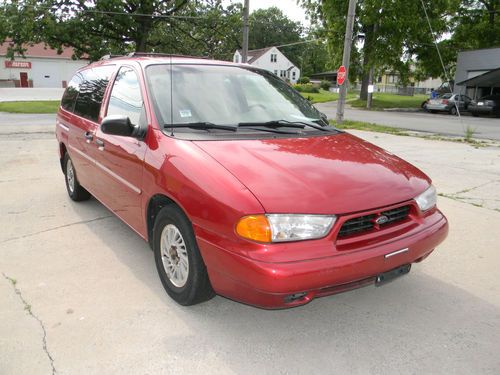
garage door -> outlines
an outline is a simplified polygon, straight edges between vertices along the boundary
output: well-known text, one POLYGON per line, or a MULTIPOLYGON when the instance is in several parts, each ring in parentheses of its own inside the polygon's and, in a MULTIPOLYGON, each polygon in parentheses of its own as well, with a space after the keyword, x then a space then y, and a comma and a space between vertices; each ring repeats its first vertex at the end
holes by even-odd
POLYGON ((61 72, 62 68, 61 63, 55 61, 53 62, 33 61, 30 77, 33 81, 33 87, 55 87, 57 88, 62 87, 62 81, 61 72))

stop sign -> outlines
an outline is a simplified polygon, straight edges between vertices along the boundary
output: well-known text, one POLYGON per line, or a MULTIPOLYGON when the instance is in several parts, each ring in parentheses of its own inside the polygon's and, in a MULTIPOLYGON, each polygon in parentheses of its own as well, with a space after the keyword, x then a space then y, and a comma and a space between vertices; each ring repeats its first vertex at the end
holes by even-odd
POLYGON ((345 81, 346 77, 346 70, 344 66, 340 66, 337 72, 337 83, 338 85, 342 85, 345 81))

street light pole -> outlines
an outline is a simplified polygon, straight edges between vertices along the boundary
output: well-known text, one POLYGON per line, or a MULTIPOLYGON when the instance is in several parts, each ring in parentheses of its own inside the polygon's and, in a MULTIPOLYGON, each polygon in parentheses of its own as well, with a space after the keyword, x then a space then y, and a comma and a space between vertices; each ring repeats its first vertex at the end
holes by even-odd
POLYGON ((349 0, 349 5, 346 25, 346 29, 344 42, 343 61, 342 65, 345 67, 346 73, 346 79, 344 83, 340 87, 339 98, 337 108, 336 121, 339 125, 343 122, 345 101, 347 92, 347 88, 349 81, 348 76, 349 72, 349 68, 351 49, 352 44, 353 40, 353 29, 355 13, 356 6, 357 0, 349 0))
POLYGON ((247 63, 248 51, 249 19, 249 0, 245 0, 244 2, 243 17, 243 33, 242 54, 242 63, 247 63))

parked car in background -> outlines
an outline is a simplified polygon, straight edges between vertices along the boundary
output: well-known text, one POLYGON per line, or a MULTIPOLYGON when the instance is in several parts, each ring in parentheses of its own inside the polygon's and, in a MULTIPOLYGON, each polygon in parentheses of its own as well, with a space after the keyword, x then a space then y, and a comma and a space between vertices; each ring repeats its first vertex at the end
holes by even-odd
POLYGON ((495 115, 500 118, 500 94, 495 95, 491 95, 485 96, 477 100, 470 103, 468 108, 472 115, 476 117, 480 115, 495 115))
POLYGON ((82 201, 94 196, 147 241, 153 249, 159 277, 167 293, 181 305, 191 305, 207 300, 216 293, 244 303, 266 308, 283 308, 306 304, 313 299, 370 284, 379 285, 409 272, 411 265, 424 259, 446 238, 448 222, 436 205, 436 190, 423 172, 391 153, 330 125, 323 115, 287 83, 266 70, 246 65, 183 57, 134 54, 128 57, 112 58, 94 63, 77 72, 65 91, 57 117, 56 134, 59 145, 59 157, 69 197, 75 201, 82 201))
POLYGON ((435 99, 430 99, 424 108, 431 113, 440 112, 447 112, 453 115, 457 115, 457 106, 459 111, 466 111, 472 99, 465 95, 448 93, 442 95, 435 99))

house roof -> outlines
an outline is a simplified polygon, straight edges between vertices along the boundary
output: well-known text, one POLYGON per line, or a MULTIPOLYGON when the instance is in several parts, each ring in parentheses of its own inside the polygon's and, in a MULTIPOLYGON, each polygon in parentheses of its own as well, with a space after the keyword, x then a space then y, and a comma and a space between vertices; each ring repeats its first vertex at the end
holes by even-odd
MULTIPOLYGON (((23 45, 23 48, 27 48, 24 54, 25 57, 40 57, 62 59, 71 59, 74 52, 74 49, 71 47, 65 47, 60 55, 56 50, 51 48, 47 46, 43 43, 36 43, 38 44, 27 45, 23 45)), ((7 54, 8 48, 12 45, 10 41, 6 41, 0 44, 0 56, 4 56, 7 54)))
POLYGON ((457 83, 457 85, 466 85, 467 87, 482 86, 490 87, 491 86, 500 86, 500 67, 495 69, 494 69, 480 75, 457 83))
MULTIPOLYGON (((248 53, 248 63, 251 64, 262 56, 267 52, 273 48, 275 47, 268 47, 266 48, 259 49, 253 50, 249 50, 248 53)), ((238 50, 239 53, 242 54, 242 50, 238 50)))

